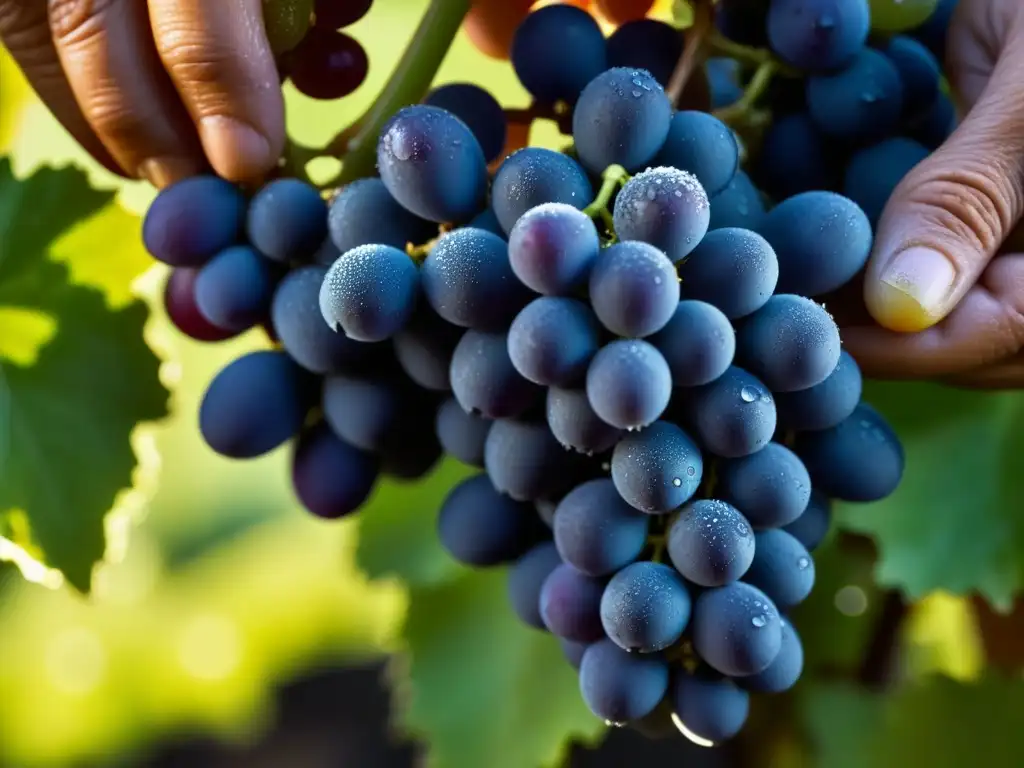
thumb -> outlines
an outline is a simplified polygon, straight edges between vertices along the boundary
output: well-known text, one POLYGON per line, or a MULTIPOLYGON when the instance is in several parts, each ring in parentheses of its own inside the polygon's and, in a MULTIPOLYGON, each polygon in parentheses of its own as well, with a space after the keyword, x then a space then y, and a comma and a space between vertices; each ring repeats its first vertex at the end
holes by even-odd
POLYGON ((864 298, 868 309, 879 324, 893 331, 919 332, 941 321, 971 288, 1024 212, 1024 39, 1019 33, 1006 34, 1004 48, 979 99, 944 145, 913 169, 896 188, 879 222, 873 252, 865 275, 864 298))

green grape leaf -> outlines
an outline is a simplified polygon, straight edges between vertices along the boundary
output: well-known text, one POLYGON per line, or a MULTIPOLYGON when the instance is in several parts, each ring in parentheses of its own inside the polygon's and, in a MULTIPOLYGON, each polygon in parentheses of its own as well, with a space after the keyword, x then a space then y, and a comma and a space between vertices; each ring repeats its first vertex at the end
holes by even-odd
POLYGON ((506 570, 462 571, 460 577, 439 586, 412 589, 404 634, 409 657, 408 675, 404 691, 400 683, 397 694, 404 703, 403 724, 412 733, 422 737, 429 748, 427 765, 433 768, 516 768, 560 765, 571 741, 591 741, 603 735, 604 725, 583 705, 575 672, 565 660, 555 637, 521 625, 506 600, 506 570))
POLYGON ((1009 607, 1014 594, 1024 586, 1024 477, 1019 460, 1024 451, 1024 393, 973 393, 928 383, 870 384, 864 398, 884 413, 904 443, 907 467, 900 488, 889 499, 870 505, 842 505, 837 517, 841 526, 874 537, 881 552, 876 576, 883 585, 901 588, 916 599, 938 589, 961 595, 976 590, 998 606, 1009 607))
POLYGON ((112 193, 91 189, 83 173, 73 169, 41 169, 25 180, 15 179, 8 160, 0 158, 0 339, 0 443, 0 536, 59 572, 80 592, 89 590, 93 567, 106 553, 105 520, 120 491, 131 487, 136 459, 129 439, 136 424, 166 415, 167 393, 158 379, 159 361, 141 336, 149 312, 144 304, 125 300, 132 275, 124 266, 143 263, 141 259, 125 259, 109 223, 119 219, 127 225, 131 217, 116 211, 112 193), (94 265, 95 254, 118 253, 106 275, 94 265), (82 253, 81 259, 65 246, 64 238, 82 253))
POLYGON ((960 684, 942 676, 916 682, 886 696, 877 696, 847 685, 810 684, 802 689, 800 707, 803 724, 816 758, 812 764, 837 768, 904 768, 908 766, 962 766, 976 764, 980 759, 987 767, 1019 766, 1020 751, 1024 748, 1024 732, 1020 727, 1020 714, 1024 707, 1024 681, 990 677, 976 683, 960 684))

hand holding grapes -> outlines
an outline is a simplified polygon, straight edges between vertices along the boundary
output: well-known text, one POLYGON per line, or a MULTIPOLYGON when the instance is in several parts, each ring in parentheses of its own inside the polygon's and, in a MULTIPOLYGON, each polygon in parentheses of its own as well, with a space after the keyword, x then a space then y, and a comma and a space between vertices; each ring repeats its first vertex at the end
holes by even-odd
POLYGON ((867 373, 883 377, 944 378, 970 386, 1017 387, 1024 385, 1024 253, 1014 232, 1024 211, 1024 5, 1016 0, 961 0, 949 30, 946 71, 966 113, 960 126, 940 149, 918 165, 896 189, 880 222, 863 292, 869 311, 883 327, 852 327, 844 333, 845 342, 867 373))
POLYGON ((209 164, 219 174, 233 181, 251 181, 271 169, 281 153, 285 136, 283 103, 274 58, 264 27, 262 0, 0 0, 0 38, 24 71, 30 83, 69 132, 99 161, 114 172, 145 178, 159 187, 202 171, 209 164))

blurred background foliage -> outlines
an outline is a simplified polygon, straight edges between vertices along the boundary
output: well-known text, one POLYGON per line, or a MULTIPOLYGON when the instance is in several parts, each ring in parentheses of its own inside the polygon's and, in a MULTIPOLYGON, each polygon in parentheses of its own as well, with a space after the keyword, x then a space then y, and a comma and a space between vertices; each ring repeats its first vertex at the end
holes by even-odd
MULTIPOLYGON (((0 765, 15 768, 42 766, 270 765, 386 768, 413 764, 412 752, 389 757, 319 752, 313 732, 385 729, 389 706, 377 682, 383 676, 405 679, 404 642, 415 643, 422 698, 397 685, 399 703, 409 704, 409 725, 437 742, 434 765, 529 768, 535 756, 553 765, 569 732, 593 740, 604 728, 581 709, 568 668, 548 666, 558 655, 554 644, 517 626, 503 600, 502 573, 470 577, 441 554, 431 538, 434 512, 458 468, 446 467, 425 484, 382 487, 357 521, 322 523, 303 513, 289 493, 286 449, 254 462, 232 462, 214 455, 199 439, 195 414, 203 389, 216 370, 242 352, 266 343, 258 333, 222 345, 200 346, 172 333, 156 301, 164 273, 150 265, 138 242, 135 219, 134 250, 118 247, 118 268, 138 271, 135 288, 153 307, 146 338, 164 360, 160 376, 173 394, 171 418, 138 428, 133 440, 140 462, 135 491, 122 499, 136 525, 98 573, 91 597, 23 581, 12 565, 0 564, 0 765), (304 738, 231 761, 211 746, 160 764, 167 743, 206 737, 238 746, 267 743, 299 700, 304 738), (364 677, 335 678, 335 671, 374 662, 364 677), (497 744, 513 754, 487 759, 497 744), (366 544, 356 556, 361 524, 366 544)), ((873 583, 874 549, 866 539, 842 537, 823 547, 816 593, 798 617, 814 679, 792 697, 761 707, 750 735, 731 752, 695 752, 685 745, 645 745, 616 730, 598 753, 577 749, 569 756, 573 766, 626 765, 736 765, 742 755, 751 765, 956 766, 981 757, 988 767, 1018 765, 1024 688, 1019 678, 1024 635, 1020 613, 999 617, 980 602, 935 592, 909 608, 873 583), (872 644, 896 645, 905 642, 900 666, 914 683, 883 699, 846 681, 872 682, 872 644), (986 679, 986 660, 1006 676, 986 679)), ((6 54, 0 51, 0 155, 10 154, 18 176, 44 165, 78 164, 98 188, 114 189, 126 210, 142 213, 153 193, 143 185, 122 183, 88 160, 32 95, 6 54)), ((321 144, 368 105, 393 68, 426 0, 381 0, 352 31, 371 55, 370 77, 353 96, 332 104, 312 102, 287 89, 290 134, 305 145, 321 144)), ((528 98, 506 63, 483 58, 460 35, 438 78, 482 83, 509 107, 526 107, 528 98)), ((561 146, 555 127, 538 123, 533 142, 561 146)), ((334 171, 327 161, 313 171, 326 177, 334 171)))

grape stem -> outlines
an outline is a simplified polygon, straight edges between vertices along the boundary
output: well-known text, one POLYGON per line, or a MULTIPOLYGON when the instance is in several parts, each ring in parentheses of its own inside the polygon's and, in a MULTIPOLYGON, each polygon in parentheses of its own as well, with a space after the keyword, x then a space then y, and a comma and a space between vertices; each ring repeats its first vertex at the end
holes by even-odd
POLYGON ((758 67, 768 62, 774 62, 778 73, 788 77, 800 77, 801 73, 797 70, 786 65, 777 58, 770 49, 744 45, 731 40, 716 30, 711 30, 706 39, 706 45, 711 52, 751 66, 758 67))
POLYGON ((741 97, 734 103, 713 112, 714 116, 726 123, 731 124, 757 117, 755 107, 757 102, 764 94, 778 70, 778 63, 772 59, 768 59, 760 64, 745 88, 741 97))
POLYGON ((343 163, 340 174, 326 186, 335 186, 373 175, 376 163, 376 141, 385 123, 402 107, 420 102, 427 92, 459 29, 470 7, 470 0, 432 0, 394 71, 374 102, 364 114, 330 141, 318 154, 339 157, 343 163))
POLYGON ((708 34, 707 44, 711 51, 724 57, 731 58, 737 61, 755 66, 759 66, 767 61, 772 60, 773 56, 769 49, 744 45, 731 40, 716 30, 708 34))
POLYGON ((453 225, 443 224, 439 226, 439 231, 437 236, 432 238, 423 244, 407 243, 405 251, 415 263, 420 264, 429 254, 437 243, 445 234, 453 229, 453 225))
POLYGON ((694 71, 703 60, 706 52, 705 44, 713 28, 714 9, 712 3, 698 2, 693 6, 693 24, 685 30, 683 51, 666 87, 666 92, 673 106, 677 106, 694 71))
POLYGON ((602 184, 595 199, 582 212, 592 218, 600 217, 609 230, 613 231, 614 227, 612 215, 608 207, 613 196, 619 187, 627 182, 630 177, 625 168, 620 165, 613 164, 605 169, 602 175, 602 184))

